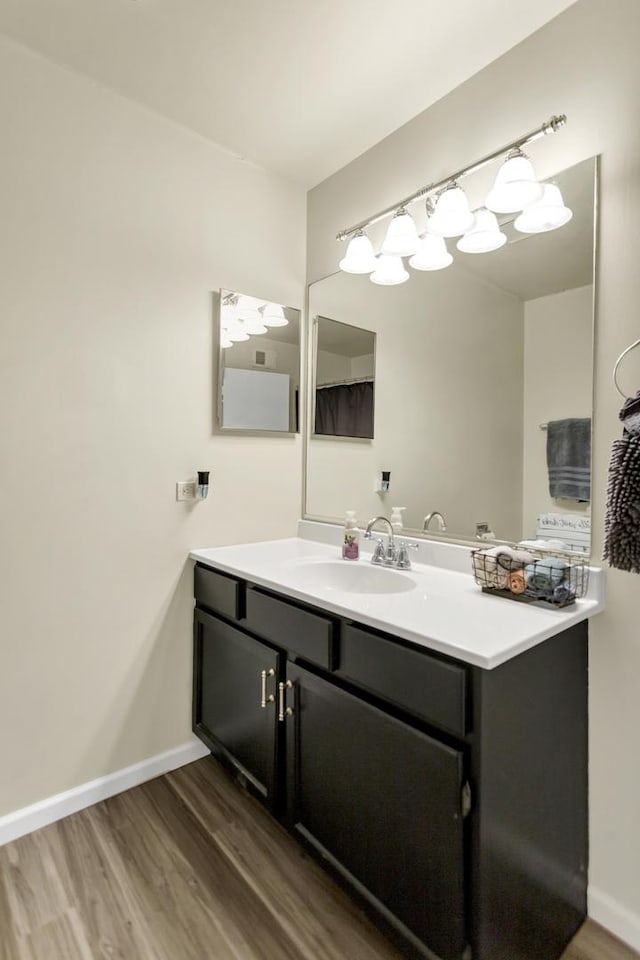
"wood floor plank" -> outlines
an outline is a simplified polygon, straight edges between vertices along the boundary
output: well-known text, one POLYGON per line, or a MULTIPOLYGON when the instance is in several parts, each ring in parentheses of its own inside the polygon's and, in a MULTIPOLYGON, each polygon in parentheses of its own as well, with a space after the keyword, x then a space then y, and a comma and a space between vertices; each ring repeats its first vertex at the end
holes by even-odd
POLYGON ((45 925, 58 920, 72 905, 72 901, 60 875, 60 860, 54 857, 48 842, 48 836, 42 831, 38 831, 29 836, 21 838, 3 848, 0 860, 0 871, 3 875, 15 932, 19 939, 25 938, 45 925))
POLYGON ((119 796, 91 811, 98 838, 114 876, 119 878, 121 888, 134 895, 147 921, 147 938, 154 960, 201 960, 209 956, 225 960, 238 960, 238 955, 224 934, 221 922, 190 868, 185 866, 174 847, 172 836, 148 823, 141 823, 141 815, 148 814, 153 819, 153 811, 148 809, 137 792, 135 797, 119 796))
POLYGON ((24 945, 24 960, 76 960, 94 960, 94 956, 89 946, 83 926, 75 910, 70 910, 57 919, 46 924, 28 936, 24 945))
MULTIPOLYGON (((111 799, 0 848, 0 960, 401 960, 401 956, 311 857, 210 757, 111 799)), ((640 960, 640 956, 593 922, 588 920, 560 960, 640 960)))
POLYGON ((159 821, 172 837, 183 868, 190 872, 222 928, 225 936, 241 960, 299 960, 299 954, 285 931, 276 927, 273 916, 253 893, 239 872, 233 868, 185 804, 176 803, 176 795, 163 777, 142 786, 144 797, 154 821, 159 821))
POLYGON ((13 915, 9 901, 4 874, 1 867, 4 852, 5 857, 8 852, 8 846, 0 848, 0 960, 22 960, 17 939, 13 915))
POLYGON ((588 920, 581 929, 565 952, 561 960, 639 960, 640 955, 593 921, 588 920))
POLYGON ((131 960, 154 960, 144 934, 134 922, 129 910, 129 904, 118 884, 101 849, 91 824, 90 811, 84 810, 53 825, 59 832, 65 860, 65 868, 72 879, 77 910, 83 924, 91 951, 98 960, 131 960))
POLYGON ((253 798, 244 795, 218 764, 212 760, 202 764, 192 764, 167 776, 167 780, 197 817, 216 843, 296 944, 301 960, 341 960, 345 957, 366 957, 374 960, 401 960, 400 956, 353 902, 253 798), (220 811, 227 811, 223 819, 220 811))

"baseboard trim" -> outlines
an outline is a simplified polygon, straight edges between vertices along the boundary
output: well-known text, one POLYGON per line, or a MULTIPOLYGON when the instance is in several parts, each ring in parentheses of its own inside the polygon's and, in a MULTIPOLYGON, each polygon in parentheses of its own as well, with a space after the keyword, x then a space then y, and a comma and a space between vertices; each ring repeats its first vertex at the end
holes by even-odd
POLYGON ((589 886, 588 895, 588 914, 592 919, 635 950, 640 952, 640 917, 614 899, 597 888, 589 886))
POLYGON ((209 751, 201 741, 195 738, 186 743, 137 763, 10 813, 0 818, 0 846, 83 809, 170 771, 208 755, 209 751))

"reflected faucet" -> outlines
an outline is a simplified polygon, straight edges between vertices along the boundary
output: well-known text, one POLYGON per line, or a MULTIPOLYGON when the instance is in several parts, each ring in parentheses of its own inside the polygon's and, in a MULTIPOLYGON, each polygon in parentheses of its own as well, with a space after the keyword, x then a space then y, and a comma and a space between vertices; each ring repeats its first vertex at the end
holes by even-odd
POLYGON ((373 527, 379 522, 384 522, 388 528, 388 543, 386 551, 382 539, 378 539, 371 562, 375 564, 392 565, 395 563, 397 555, 393 527, 389 519, 383 516, 378 516, 371 519, 367 525, 364 535, 364 539, 371 539, 373 527))
POLYGON ((443 514, 439 511, 433 511, 424 517, 423 526, 423 532, 429 531, 431 521, 436 517, 438 521, 438 528, 440 532, 445 532, 447 528, 443 514))

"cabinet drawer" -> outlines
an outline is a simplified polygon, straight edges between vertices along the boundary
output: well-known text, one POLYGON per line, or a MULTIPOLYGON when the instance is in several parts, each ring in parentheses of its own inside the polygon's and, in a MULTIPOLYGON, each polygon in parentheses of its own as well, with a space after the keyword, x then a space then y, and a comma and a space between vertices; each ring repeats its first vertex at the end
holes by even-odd
POLYGON ((198 564, 194 571, 194 592, 197 605, 211 610, 229 618, 237 620, 242 616, 242 604, 245 584, 231 577, 198 564))
POLYGON ((246 625, 249 630, 304 658, 328 669, 332 669, 334 664, 334 626, 331 620, 293 605, 285 601, 262 592, 258 589, 249 587, 246 596, 246 625))
POLYGON ((354 626, 344 624, 342 633, 338 674, 356 682, 374 693, 422 718, 458 735, 467 733, 466 700, 466 672, 464 668, 406 648, 354 626))

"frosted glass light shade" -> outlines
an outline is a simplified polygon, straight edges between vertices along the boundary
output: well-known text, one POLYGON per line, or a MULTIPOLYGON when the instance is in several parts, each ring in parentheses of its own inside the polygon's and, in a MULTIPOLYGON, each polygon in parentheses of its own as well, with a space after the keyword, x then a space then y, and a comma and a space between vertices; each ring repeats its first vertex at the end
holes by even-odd
POLYGON ((268 332, 267 328, 262 321, 259 314, 256 320, 245 321, 243 325, 245 332, 251 336, 264 334, 268 332))
POLYGON ((272 303, 267 303, 262 311, 262 321, 265 327, 280 327, 285 326, 289 323, 284 312, 283 308, 280 304, 272 303))
POLYGON ((450 265, 453 261, 453 256, 448 252, 444 238, 427 233, 420 238, 418 252, 409 260, 409 264, 413 269, 421 271, 431 271, 443 269, 450 265))
POLYGON ((415 222, 403 207, 394 216, 390 222, 382 246, 381 251, 383 255, 398 256, 412 256, 418 250, 419 239, 415 222))
POLYGON ((250 339, 247 331, 238 324, 234 324, 223 331, 223 338, 232 342, 245 342, 250 339))
POLYGON ((239 295, 237 302, 237 312, 244 314, 250 311, 256 311, 265 305, 265 301, 246 295, 239 295))
POLYGON ((474 216, 470 209, 466 195, 462 189, 455 183, 451 183, 440 195, 436 203, 434 212, 428 222, 428 232, 441 237, 454 237, 459 236, 471 228, 474 222, 474 216))
POLYGON ((406 270, 400 256, 394 256, 382 254, 377 259, 377 265, 376 269, 370 276, 371 281, 380 285, 393 285, 402 283, 409 279, 409 274, 406 270))
POLYGON ((493 187, 487 197, 486 206, 489 210, 500 213, 507 213, 520 211, 541 198, 543 191, 542 185, 537 181, 531 161, 519 150, 513 150, 508 156, 498 171, 493 187))
POLYGON ((363 231, 358 231, 350 240, 345 256, 339 263, 340 269, 347 273, 358 274, 367 274, 373 272, 377 267, 377 262, 370 239, 366 235, 363 231))
POLYGON ((220 345, 222 349, 227 349, 233 346, 233 341, 229 339, 227 335, 223 332, 220 345))
POLYGON ((523 233, 544 233, 558 228, 569 222, 573 215, 571 209, 565 206, 560 189, 554 184, 544 184, 542 199, 525 209, 514 222, 514 228, 523 233))
POLYGON ((476 254, 488 252, 499 249, 507 242, 507 235, 501 231, 495 214, 488 209, 482 208, 476 213, 474 226, 457 242, 457 247, 461 252, 476 254))

